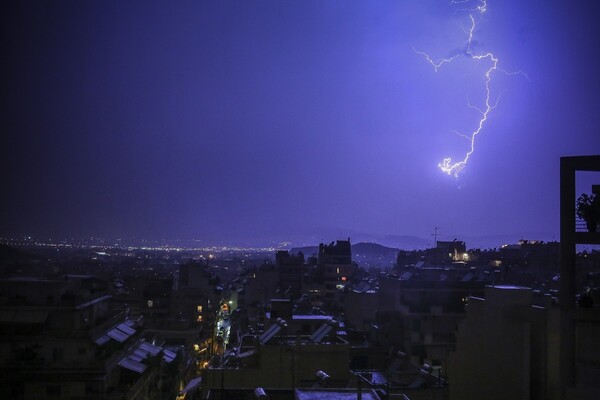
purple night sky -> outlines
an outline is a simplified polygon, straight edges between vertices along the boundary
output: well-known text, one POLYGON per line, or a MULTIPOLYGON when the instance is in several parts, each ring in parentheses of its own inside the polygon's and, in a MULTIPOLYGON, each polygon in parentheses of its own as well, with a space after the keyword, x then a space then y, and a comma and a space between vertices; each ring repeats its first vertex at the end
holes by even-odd
POLYGON ((493 98, 502 95, 476 142, 476 149, 459 179, 443 174, 436 165, 445 157, 461 158, 469 143, 451 131, 468 132, 478 123, 477 112, 468 106, 482 103, 486 62, 475 63, 464 54, 469 11, 477 2, 451 5, 449 1, 314 1, 181 1, 177 2, 69 1, 10 2, 1 6, 2 53, 1 182, 0 236, 74 237, 89 236, 162 238, 277 239, 314 235, 327 242, 361 233, 429 236, 439 226, 441 238, 495 234, 537 235, 544 240, 559 239, 559 156, 600 154, 600 7, 594 2, 488 0, 487 11, 477 25, 471 47, 476 52, 492 51, 505 71, 525 71, 529 77, 497 73, 491 87, 493 98), (428 52, 434 59, 461 55, 437 72, 416 50, 428 52), (318 236, 320 232, 335 232, 335 236, 318 236))

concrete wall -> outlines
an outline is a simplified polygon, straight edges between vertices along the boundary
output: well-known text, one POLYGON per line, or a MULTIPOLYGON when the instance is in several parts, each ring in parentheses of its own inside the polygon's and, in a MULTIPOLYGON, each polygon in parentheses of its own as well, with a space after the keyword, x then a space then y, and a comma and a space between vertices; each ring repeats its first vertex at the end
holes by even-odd
POLYGON ((558 343, 557 335, 558 323, 557 311, 550 308, 531 307, 532 291, 527 288, 511 286, 488 287, 485 292, 485 299, 472 298, 467 307, 467 315, 457 334, 456 352, 450 354, 448 366, 450 400, 486 399, 490 400, 519 399, 552 399, 557 395, 558 367, 555 351, 558 343))

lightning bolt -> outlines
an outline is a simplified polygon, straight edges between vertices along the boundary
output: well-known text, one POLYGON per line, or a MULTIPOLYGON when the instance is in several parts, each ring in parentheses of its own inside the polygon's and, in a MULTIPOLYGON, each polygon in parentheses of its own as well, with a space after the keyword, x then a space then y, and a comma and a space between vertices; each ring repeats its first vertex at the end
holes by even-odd
MULTIPOLYGON (((491 52, 476 54, 471 49, 474 33, 477 24, 474 14, 480 17, 487 11, 487 0, 480 0, 478 5, 475 8, 469 9, 470 27, 465 32, 467 35, 467 44, 465 54, 472 59, 477 61, 488 60, 491 66, 485 71, 485 100, 482 108, 474 106, 469 103, 468 107, 476 110, 481 115, 475 129, 468 135, 453 131, 458 135, 467 139, 470 143, 469 149, 462 160, 455 162, 449 157, 445 158, 438 165, 442 172, 458 177, 459 173, 463 171, 466 166, 470 156, 475 150, 475 144, 476 138, 482 131, 488 119, 490 112, 497 106, 500 96, 497 97, 495 101, 491 100, 491 92, 490 85, 494 73, 498 71, 510 75, 519 74, 523 75, 528 79, 527 75, 520 71, 510 73, 498 68, 499 59, 491 52)), ((427 53, 412 49, 418 54, 422 55, 433 67, 436 73, 445 63, 450 63, 456 59, 459 55, 449 58, 444 58, 438 61, 433 60, 427 53)), ((450 4, 460 4, 469 2, 469 0, 452 0, 450 4)))

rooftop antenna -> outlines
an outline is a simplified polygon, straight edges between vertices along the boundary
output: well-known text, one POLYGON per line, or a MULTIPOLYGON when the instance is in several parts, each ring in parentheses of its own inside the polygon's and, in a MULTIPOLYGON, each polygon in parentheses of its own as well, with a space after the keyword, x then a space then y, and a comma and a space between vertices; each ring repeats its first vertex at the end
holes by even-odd
POLYGON ((434 227, 434 233, 432 235, 434 238, 434 247, 437 248, 437 241, 438 233, 437 233, 440 228, 438 227, 434 227))
POLYGON ((434 227, 434 232, 432 235, 434 238, 434 265, 437 265, 437 250, 438 240, 437 242, 438 233, 437 233, 440 228, 438 227, 434 227))

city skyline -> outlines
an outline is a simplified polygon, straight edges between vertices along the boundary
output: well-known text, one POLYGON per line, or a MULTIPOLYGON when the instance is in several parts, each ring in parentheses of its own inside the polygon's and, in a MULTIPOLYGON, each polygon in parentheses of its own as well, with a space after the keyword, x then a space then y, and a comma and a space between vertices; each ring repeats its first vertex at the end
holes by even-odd
MULTIPOLYGON (((440 172, 436 164, 450 153, 459 159, 466 146, 454 132, 473 129, 473 104, 481 101, 481 65, 468 63, 464 51, 466 9, 479 3, 416 1, 398 2, 187 2, 174 5, 107 2, 3 4, 2 25, 6 58, 3 81, 0 155, 3 173, 0 236, 190 238, 286 238, 320 232, 319 240, 333 240, 361 233, 373 235, 411 235, 427 239, 438 226, 443 240, 491 235, 512 235, 544 240, 558 239, 560 156, 600 154, 599 80, 600 58, 593 52, 600 46, 599 7, 540 2, 491 1, 477 26, 472 51, 493 50, 505 71, 524 71, 529 78, 499 74, 492 89, 497 101, 467 167, 457 179, 440 172), (434 59, 457 56, 456 62, 435 72, 415 50, 426 51, 434 59)), ((590 192, 589 185, 600 183, 599 174, 588 174, 578 190, 590 192)))

